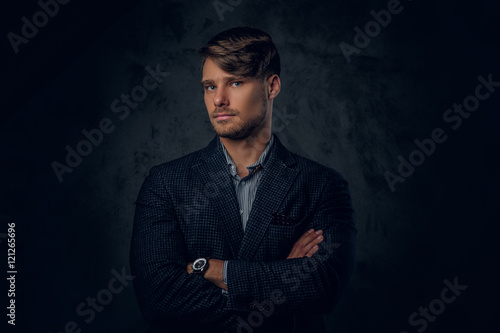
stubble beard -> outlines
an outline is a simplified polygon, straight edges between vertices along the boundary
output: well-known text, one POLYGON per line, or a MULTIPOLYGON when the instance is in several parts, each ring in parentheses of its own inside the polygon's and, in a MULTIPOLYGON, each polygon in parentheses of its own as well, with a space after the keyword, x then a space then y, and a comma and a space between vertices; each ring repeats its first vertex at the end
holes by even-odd
MULTIPOLYGON (((256 129, 260 127, 265 120, 267 112, 266 111, 266 104, 264 100, 261 106, 261 111, 258 117, 254 118, 242 123, 238 122, 237 124, 234 123, 238 120, 237 117, 239 113, 237 110, 229 110, 225 109, 224 111, 228 111, 232 114, 235 114, 235 118, 231 118, 221 123, 216 123, 216 119, 212 121, 212 127, 215 132, 219 137, 231 139, 235 140, 239 140, 244 139, 255 133, 256 129), (226 129, 226 122, 232 123, 230 127, 226 129)), ((217 109, 216 112, 220 112, 217 109)))

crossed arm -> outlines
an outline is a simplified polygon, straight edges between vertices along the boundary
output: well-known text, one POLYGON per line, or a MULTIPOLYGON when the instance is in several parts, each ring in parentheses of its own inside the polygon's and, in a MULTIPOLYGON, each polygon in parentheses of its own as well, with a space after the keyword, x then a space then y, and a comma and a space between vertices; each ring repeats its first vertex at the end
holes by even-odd
MULTIPOLYGON (((307 257, 311 257, 319 248, 318 244, 322 242, 324 238, 322 234, 322 230, 315 231, 314 229, 310 229, 301 236, 295 243, 287 258, 288 259, 307 257)), ((223 260, 215 259, 210 259, 208 268, 203 275, 204 278, 214 284, 219 288, 227 290, 228 288, 223 279, 223 260)), ((188 262, 186 270, 190 275, 192 272, 192 262, 188 262)))
POLYGON ((197 274, 185 274, 188 269, 183 232, 180 228, 172 198, 164 181, 164 174, 157 168, 153 168, 144 183, 136 203, 131 252, 131 265, 136 293, 141 310, 147 321, 166 326, 173 320, 194 321, 198 324, 224 328, 233 328, 239 315, 251 312, 251 302, 267 300, 277 289, 286 296, 286 302, 275 309, 275 313, 298 314, 329 312, 351 276, 354 259, 354 243, 355 229, 352 220, 352 208, 346 181, 334 174, 328 178, 321 193, 321 199, 308 218, 307 228, 317 230, 321 235, 314 232, 303 234, 294 245, 286 259, 267 262, 240 260, 231 260, 228 271, 228 287, 222 283, 222 260, 211 260, 204 278, 197 274), (228 298, 219 291, 224 287, 229 289, 228 298))

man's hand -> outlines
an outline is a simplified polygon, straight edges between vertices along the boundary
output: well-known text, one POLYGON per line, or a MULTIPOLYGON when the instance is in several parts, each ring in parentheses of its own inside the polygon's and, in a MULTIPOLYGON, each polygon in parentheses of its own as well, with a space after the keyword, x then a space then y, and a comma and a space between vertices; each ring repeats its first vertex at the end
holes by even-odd
POLYGON ((297 258, 301 258, 305 256, 310 257, 319 249, 318 244, 322 242, 324 239, 322 230, 314 231, 314 229, 311 229, 305 233, 297 240, 287 258, 288 259, 297 258))
MULTIPOLYGON (((322 230, 315 231, 314 229, 311 229, 305 233, 297 240, 287 258, 288 259, 297 258, 301 258, 305 256, 310 257, 319 249, 318 244, 322 242, 324 239, 322 230)), ((220 288, 228 290, 227 286, 223 281, 223 260, 214 259, 210 259, 208 268, 203 275, 204 278, 210 281, 220 288)), ((191 262, 187 264, 186 269, 187 273, 192 274, 192 264, 191 262)))
MULTIPOLYGON (((223 281, 223 267, 224 261, 216 259, 209 259, 208 265, 208 269, 204 272, 203 277, 213 283, 218 287, 223 289, 228 290, 227 285, 223 281)), ((189 274, 193 273, 192 272, 192 263, 188 263, 186 269, 189 274)))

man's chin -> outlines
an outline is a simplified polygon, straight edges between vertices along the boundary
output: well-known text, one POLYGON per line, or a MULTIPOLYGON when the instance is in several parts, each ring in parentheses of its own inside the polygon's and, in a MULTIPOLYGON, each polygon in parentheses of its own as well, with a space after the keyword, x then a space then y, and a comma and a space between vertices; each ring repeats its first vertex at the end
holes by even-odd
POLYGON ((239 140, 244 139, 250 136, 251 132, 245 131, 234 130, 230 131, 229 130, 223 131, 214 129, 214 130, 219 137, 224 138, 235 140, 239 140))
MULTIPOLYGON (((231 126, 233 127, 225 126, 227 127, 221 126, 211 126, 215 132, 219 137, 224 138, 235 140, 241 140, 247 138, 256 132, 257 128, 254 124, 247 124, 243 126, 231 126)), ((235 123, 231 125, 236 125, 235 123)))
POLYGON ((239 140, 247 138, 249 135, 250 134, 240 133, 230 133, 220 132, 216 132, 219 137, 224 138, 235 140, 239 140))
POLYGON ((212 128, 213 130, 219 137, 224 138, 233 139, 237 139, 240 133, 240 131, 238 130, 232 129, 227 126, 219 126, 212 124, 212 128))

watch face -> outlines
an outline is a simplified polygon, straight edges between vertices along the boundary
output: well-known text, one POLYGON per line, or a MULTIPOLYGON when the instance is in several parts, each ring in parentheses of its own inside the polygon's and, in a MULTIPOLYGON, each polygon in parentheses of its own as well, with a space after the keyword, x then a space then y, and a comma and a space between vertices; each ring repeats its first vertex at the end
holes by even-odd
POLYGON ((206 263, 206 259, 202 258, 198 259, 193 263, 193 269, 199 270, 203 268, 204 267, 206 263))

